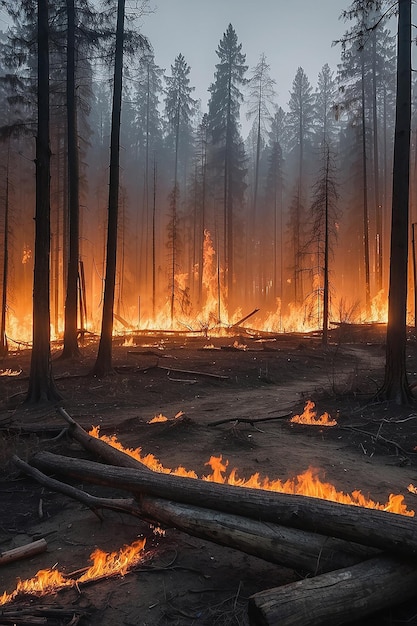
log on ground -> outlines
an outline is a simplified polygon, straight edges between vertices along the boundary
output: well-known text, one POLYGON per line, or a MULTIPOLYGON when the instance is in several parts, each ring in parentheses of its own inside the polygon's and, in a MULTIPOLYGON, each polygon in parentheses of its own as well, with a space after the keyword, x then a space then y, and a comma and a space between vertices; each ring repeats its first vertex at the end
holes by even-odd
POLYGON ((46 551, 47 549, 47 544, 46 539, 42 538, 33 542, 0 553, 0 566, 6 564, 27 558, 28 558, 46 551))
POLYGON ((48 488, 71 497, 87 506, 102 519, 98 512, 102 509, 109 509, 130 514, 153 523, 173 527, 188 534, 262 558, 267 561, 315 574, 351 565, 373 556, 380 551, 365 546, 264 522, 189 505, 184 505, 161 499, 141 496, 140 506, 132 499, 99 498, 47 476, 15 456, 14 463, 24 472, 48 488))
POLYGON ((143 518, 150 522, 169 527, 173 527, 190 535, 241 551, 264 560, 314 575, 355 564, 370 558, 380 551, 375 549, 309 532, 251 519, 244 517, 160 499, 143 496, 140 500, 139 507, 143 518))
POLYGON ((292 583, 258 593, 250 597, 248 608, 250 624, 256 626, 331 626, 349 623, 388 607, 415 598, 415 591, 417 583, 417 567, 413 565, 386 557, 380 556, 356 565, 292 583))
POLYGON ((366 545, 407 557, 417 557, 417 520, 413 518, 383 511, 336 503, 305 496, 280 493, 234 486, 155 472, 144 467, 134 469, 115 467, 40 451, 32 457, 31 463, 43 471, 58 473, 96 484, 106 485, 138 494, 143 494, 225 512, 314 532, 366 545))

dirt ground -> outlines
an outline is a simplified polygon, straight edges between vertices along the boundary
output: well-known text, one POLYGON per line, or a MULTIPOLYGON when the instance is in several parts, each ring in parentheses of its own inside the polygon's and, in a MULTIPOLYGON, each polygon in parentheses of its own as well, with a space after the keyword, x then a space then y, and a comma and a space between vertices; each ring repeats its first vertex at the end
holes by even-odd
MULTIPOLYGON (((155 455, 165 467, 183 466, 202 475, 210 472, 206 464, 211 455, 221 456, 245 478, 256 472, 271 478, 291 478, 311 467, 318 468, 323 477, 345 493, 358 489, 376 501, 387 502, 390 493, 401 493, 409 509, 417 509, 417 497, 406 489, 410 483, 417 485, 417 409, 377 403, 371 399, 382 381, 384 362, 384 327, 343 328, 333 332, 330 345, 324 350, 317 337, 306 335, 256 336, 255 332, 219 338, 185 335, 135 335, 115 341, 114 357, 115 374, 102 380, 89 376, 98 344, 93 341, 83 346, 79 361, 59 361, 59 345, 53 348, 53 369, 66 411, 86 429, 99 424, 102 434, 115 434, 123 444, 155 455), (319 414, 327 410, 339 425, 330 428, 294 425, 281 415, 301 413, 308 398, 314 401, 319 414), (164 423, 148 424, 159 412, 171 419, 181 410, 184 416, 164 423)), ((43 537, 48 541, 48 552, 0 568, 0 593, 14 590, 17 578, 31 578, 39 569, 53 567, 67 574, 89 565, 89 556, 97 547, 110 552, 145 535, 147 560, 128 574, 47 596, 19 598, 0 609, 0 624, 75 624, 96 626, 217 625, 248 625, 247 600, 252 593, 300 579, 304 574, 168 529, 164 537, 152 532, 148 524, 130 516, 106 511, 102 522, 80 503, 46 489, 20 473, 9 459, 14 452, 24 459, 40 449, 68 455, 87 456, 77 443, 58 436, 66 424, 52 406, 32 409, 22 405, 27 390, 30 351, 14 350, 0 364, 0 552, 43 537), (63 614, 45 612, 59 608, 79 614, 79 621, 63 614), (33 621, 38 608, 45 622, 33 621), (22 614, 28 607, 30 619, 22 614)), ((417 600, 366 619, 363 624, 417 624, 417 600)), ((410 330, 407 361, 410 383, 417 382, 417 342, 410 330)), ((94 494, 111 495, 109 491, 85 484, 81 487, 94 494)))

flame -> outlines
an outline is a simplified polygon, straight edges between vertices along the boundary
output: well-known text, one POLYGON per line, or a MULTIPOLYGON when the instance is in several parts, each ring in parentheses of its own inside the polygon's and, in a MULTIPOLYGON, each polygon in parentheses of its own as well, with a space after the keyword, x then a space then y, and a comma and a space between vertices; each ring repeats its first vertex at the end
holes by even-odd
POLYGON ((64 588, 75 587, 80 584, 96 580, 100 578, 118 575, 123 576, 143 558, 142 554, 146 539, 140 539, 127 546, 123 546, 118 552, 107 553, 97 548, 89 557, 94 563, 78 578, 68 578, 56 569, 49 569, 39 570, 33 578, 25 580, 18 580, 15 590, 10 593, 4 592, 0 598, 0 606, 12 601, 20 595, 26 594, 40 596, 56 593, 64 588))
MULTIPOLYGON (((339 491, 331 483, 323 482, 319 477, 319 470, 311 468, 291 479, 284 481, 277 479, 271 480, 267 477, 261 478, 260 473, 255 473, 247 479, 238 477, 236 468, 232 469, 227 476, 228 460, 223 461, 222 456, 212 456, 206 464, 211 468, 212 474, 202 477, 203 480, 219 483, 291 494, 304 495, 324 499, 335 502, 368 508, 382 510, 407 516, 414 517, 415 511, 409 510, 404 502, 404 496, 400 494, 390 494, 387 502, 383 505, 363 495, 360 490, 355 490, 350 494, 339 491)), ((198 478, 196 472, 188 470, 181 466, 175 469, 166 468, 151 454, 141 456, 141 448, 132 449, 124 448, 115 435, 110 437, 99 434, 99 427, 95 426, 89 433, 131 456, 151 469, 158 472, 192 478, 198 478)))
POLYGON ((164 415, 161 412, 160 414, 156 416, 147 422, 149 424, 164 422, 168 421, 168 418, 164 415))
POLYGON ((22 257, 22 264, 26 264, 31 260, 32 256, 32 250, 25 244, 23 248, 22 257))
POLYGON ((10 377, 19 376, 22 372, 23 370, 21 369, 17 370, 13 370, 9 368, 4 370, 2 368, 0 371, 0 376, 5 376, 10 377))
MULTIPOLYGON (((140 304, 134 294, 124 294, 123 317, 129 328, 137 328, 143 332, 158 330, 202 332, 212 336, 222 336, 230 334, 230 327, 242 318, 242 307, 235 310, 226 310, 227 294, 225 283, 225 268, 220 264, 219 241, 214 245, 211 233, 205 228, 202 259, 195 263, 192 271, 185 272, 178 269, 174 277, 175 294, 174 320, 171 315, 171 299, 159 288, 157 305, 150 306, 151 299, 146 291, 140 294, 140 304), (197 288, 197 281, 201 281, 197 288)), ((266 309, 259 312, 247 322, 247 327, 270 333, 310 332, 322 327, 322 276, 316 272, 312 277, 311 291, 301 303, 284 303, 279 296, 266 309)), ((16 310, 8 310, 6 334, 22 346, 24 341, 30 343, 32 335, 32 313, 31 285, 28 270, 33 261, 32 249, 25 243, 21 255, 23 277, 16 310)), ((382 290, 373 297, 369 311, 360 310, 360 303, 345 310, 347 317, 343 321, 359 323, 369 321, 385 322, 387 318, 387 296, 382 290)), ((88 322, 84 319, 84 326, 93 333, 101 330, 101 282, 95 280, 95 269, 92 277, 86 281, 86 301, 88 308, 88 322)), ((51 297, 51 304, 59 310, 50 333, 53 339, 62 338, 64 324, 62 287, 59 293, 51 297)), ((113 336, 125 336, 126 327, 115 320, 113 336)), ((122 344, 127 347, 135 345, 133 338, 129 338, 122 344)), ((342 313, 332 310, 331 319, 339 317, 342 322, 342 313)), ((270 294, 271 284, 269 280, 265 293, 270 294)), ((291 278, 282 277, 290 285, 291 278)), ((338 296, 344 301, 343 292, 338 296)), ((240 326, 245 327, 245 321, 240 326)))
MULTIPOLYGON (((166 416, 161 413, 160 414, 156 416, 147 422, 148 424, 159 423, 170 421, 166 416)), ((183 411, 179 411, 172 419, 171 421, 179 418, 183 416, 184 412, 183 411)))
POLYGON ((409 492, 417 495, 417 487, 416 487, 412 484, 410 484, 407 488, 409 492))
POLYGON ((333 426, 337 425, 336 420, 332 419, 326 411, 321 416, 317 418, 317 413, 314 409, 315 403, 310 400, 308 400, 304 408, 304 412, 300 415, 296 415, 291 418, 290 422, 295 423, 307 425, 322 426, 333 426))

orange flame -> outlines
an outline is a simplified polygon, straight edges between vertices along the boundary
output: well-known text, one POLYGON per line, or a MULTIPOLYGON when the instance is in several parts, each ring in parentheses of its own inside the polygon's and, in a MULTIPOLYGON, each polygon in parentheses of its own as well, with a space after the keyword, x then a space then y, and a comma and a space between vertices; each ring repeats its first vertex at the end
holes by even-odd
POLYGON ((147 422, 149 424, 164 422, 168 421, 168 418, 164 415, 161 412, 160 414, 156 416, 147 422))
POLYGON ((332 419, 326 411, 321 416, 317 418, 317 413, 314 409, 315 403, 310 400, 308 400, 304 408, 304 412, 300 415, 296 415, 291 418, 290 422, 295 423, 307 425, 322 426, 333 426, 337 425, 336 420, 332 419))
POLYGON ((171 420, 161 413, 153 418, 147 422, 149 424, 165 422, 169 421, 173 421, 183 416, 184 412, 183 411, 179 411, 171 420))
POLYGON ((21 581, 19 578, 15 590, 9 594, 5 591, 0 598, 0 606, 12 601, 20 595, 27 594, 41 596, 58 592, 64 588, 74 587, 80 584, 106 577, 117 575, 124 575, 142 559, 142 554, 145 544, 146 539, 141 539, 121 548, 118 552, 107 553, 97 548, 89 557, 93 562, 91 566, 78 579, 68 578, 56 569, 46 569, 38 571, 34 578, 21 581))
MULTIPOLYGON (((259 473, 255 473, 247 479, 237 477, 237 468, 232 469, 227 476, 228 460, 223 461, 222 456, 218 457, 212 456, 206 464, 212 469, 212 474, 202 477, 203 480, 219 483, 291 494, 304 495, 324 499, 335 502, 373 509, 377 509, 412 517, 415 515, 415 511, 407 509, 403 495, 390 494, 387 502, 382 504, 364 496, 359 489, 347 494, 337 490, 334 485, 322 481, 318 476, 319 471, 312 468, 308 469, 294 478, 283 481, 276 479, 271 480, 267 477, 261 478, 259 473)), ((93 427, 89 434, 101 439, 107 443, 131 456, 151 469, 158 472, 192 478, 198 478, 196 472, 188 470, 181 466, 175 469, 166 468, 151 454, 141 456, 141 448, 132 449, 124 448, 114 435, 110 437, 103 435, 99 435, 99 427, 93 427)))

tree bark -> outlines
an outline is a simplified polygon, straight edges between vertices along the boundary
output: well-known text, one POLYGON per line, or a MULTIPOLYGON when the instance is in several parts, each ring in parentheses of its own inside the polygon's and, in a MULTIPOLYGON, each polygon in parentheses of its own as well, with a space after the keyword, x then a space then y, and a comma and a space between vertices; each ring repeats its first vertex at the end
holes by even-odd
POLYGON ((177 529, 190 535, 197 537, 250 554, 270 562, 309 573, 314 575, 358 563, 375 555, 375 549, 309 532, 255 520, 244 517, 161 499, 142 496, 139 505, 142 517, 152 522, 177 529))
POLYGON ((393 400, 398 404, 408 404, 413 400, 406 373, 406 350, 408 259, 409 199, 410 132, 411 120, 411 0, 399 0, 398 28, 396 113, 394 147, 391 241, 390 275, 389 284, 385 375, 383 385, 377 395, 382 400, 393 400))
POLYGON ((386 557, 378 557, 350 567, 261 592, 250 597, 248 606, 250 625, 255 626, 332 626, 352 622, 384 608, 414 598, 417 581, 417 567, 410 564, 402 563, 386 557))
POLYGON ((74 0, 66 0, 68 25, 67 32, 67 82, 66 87, 68 162, 68 191, 69 235, 69 253, 66 291, 64 342, 61 358, 68 358, 80 356, 77 337, 78 270, 79 256, 79 164, 77 138, 77 105, 75 81, 75 50, 76 46, 75 35, 75 7, 74 0))
POLYGON ((91 483, 110 486, 140 494, 158 497, 230 513, 335 537, 377 548, 410 558, 417 556, 417 525, 415 519, 401 515, 331 502, 311 497, 239 487, 151 471, 143 466, 136 469, 113 467, 79 459, 75 459, 40 451, 32 457, 31 463, 39 469, 63 474, 91 483))
POLYGON ((26 403, 55 402, 61 398, 53 380, 50 347, 50 289, 49 285, 50 271, 50 151, 49 128, 49 39, 48 6, 47 0, 38 0, 38 76, 37 101, 38 111, 36 151, 36 201, 35 224, 35 246, 33 296, 33 341, 29 381, 29 387, 26 399, 26 403))
POLYGON ((68 422, 69 426, 68 430, 70 435, 87 450, 96 455, 103 460, 112 465, 129 468, 139 469, 145 472, 153 473, 146 466, 127 454, 117 449, 98 438, 88 434, 61 406, 57 410, 60 415, 68 422))
POLYGON ((34 556, 47 550, 47 541, 43 538, 34 542, 0 553, 0 566, 13 562, 34 556))
POLYGON ((112 342, 114 303, 116 274, 118 213, 119 191, 120 132, 122 92, 124 23, 125 7, 125 0, 118 0, 114 76, 112 114, 111 133, 109 189, 106 259, 106 269, 101 331, 98 353, 92 373, 97 376, 103 376, 112 372, 112 342))

